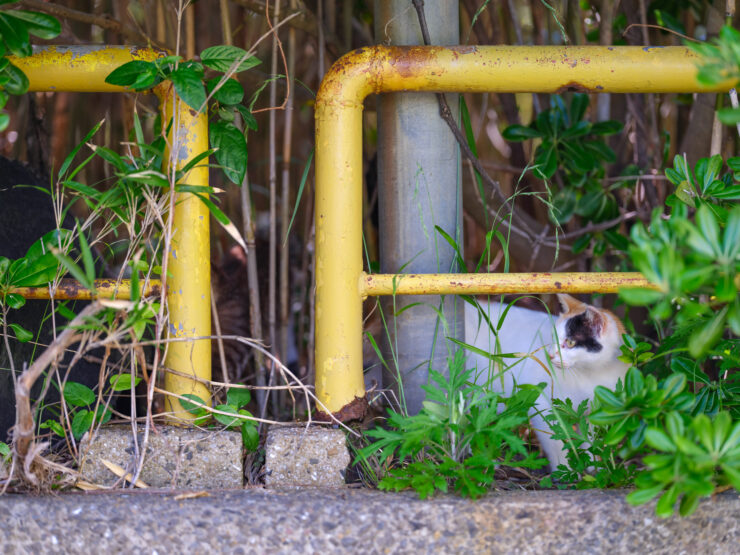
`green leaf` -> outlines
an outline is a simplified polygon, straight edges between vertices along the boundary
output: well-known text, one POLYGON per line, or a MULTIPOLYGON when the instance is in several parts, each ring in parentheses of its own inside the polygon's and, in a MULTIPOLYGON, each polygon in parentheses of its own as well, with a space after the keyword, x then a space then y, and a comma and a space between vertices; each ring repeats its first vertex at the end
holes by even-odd
POLYGON ((195 70, 191 68, 181 66, 170 74, 169 78, 174 85, 175 90, 178 96, 190 107, 198 111, 206 109, 206 92, 200 74, 195 70))
POLYGON ((285 244, 287 244, 288 236, 290 232, 301 201, 306 182, 307 182, 314 154, 314 149, 312 149, 306 162, 299 185, 291 218, 286 232, 286 236, 284 239, 285 244))
POLYGON ((608 120, 606 121, 598 122, 593 124, 591 128, 591 133, 598 135, 609 135, 619 133, 622 129, 624 125, 620 122, 612 120, 608 120))
POLYGON ((623 408, 623 402, 609 389, 603 386, 596 386, 594 390, 594 395, 602 404, 612 408, 623 408))
MULTIPOLYGON (((241 421, 240 419, 217 413, 212 414, 216 420, 220 423, 228 428, 239 424, 241 421)), ((222 404, 215 407, 218 411, 227 412, 231 414, 238 414, 237 408, 235 406, 228 404, 222 404)))
POLYGON ((587 94, 577 93, 573 95, 570 105, 570 120, 572 125, 576 125, 584 116, 589 104, 589 98, 587 94))
POLYGON ((206 66, 217 71, 226 72, 239 60, 241 60, 236 70, 237 73, 247 70, 261 63, 259 59, 253 56, 249 56, 245 50, 234 46, 222 45, 207 48, 201 52, 200 58, 202 63, 206 66))
POLYGON ((648 427, 645 432, 645 440, 652 448, 665 452, 676 452, 676 446, 666 433, 659 429, 654 427, 648 427))
POLYGON ((644 380, 641 372, 634 368, 630 368, 625 377, 625 386, 627 394, 632 397, 636 396, 641 393, 644 387, 644 380))
POLYGON ((14 332, 15 336, 19 342, 23 343, 29 341, 33 338, 33 334, 24 328, 20 325, 16 323, 9 323, 8 325, 14 332))
POLYGON ((86 409, 83 409, 75 413, 72 422, 71 429, 74 437, 79 440, 85 433, 91 429, 94 421, 94 413, 86 409))
MULTIPOLYGON (((115 375, 110 377, 109 382, 113 391, 127 391, 131 390, 131 374, 126 373, 115 375)), ((141 382, 141 377, 134 377, 134 386, 136 386, 141 382)))
POLYGON ((717 110, 716 115, 720 122, 727 125, 732 125, 740 123, 740 108, 728 108, 730 107, 717 110))
POLYGON ((566 187, 555 194, 552 199, 552 205, 550 209, 550 215, 554 222, 561 224, 568 222, 574 214, 577 204, 577 198, 574 190, 570 187, 566 187))
POLYGON ((620 288, 619 293, 619 297, 625 302, 630 305, 642 306, 654 304, 664 297, 664 293, 653 289, 643 288, 620 288))
POLYGON ((12 309, 18 309, 24 306, 26 302, 25 298, 18 294, 12 293, 7 293, 4 300, 8 307, 12 309))
POLYGON ((73 277, 79 281, 82 286, 91 291, 95 291, 94 279, 90 279, 82 269, 68 256, 60 252, 55 252, 52 256, 61 263, 64 267, 73 277))
POLYGON ((134 88, 138 88, 134 86, 140 78, 141 75, 152 75, 156 74, 156 67, 153 62, 138 60, 133 60, 122 65, 115 69, 106 77, 105 82, 112 85, 134 88))
POLYGON ((17 67, 13 64, 9 63, 3 72, 3 74, 7 79, 3 86, 7 92, 13 95, 19 95, 24 94, 28 91, 29 83, 27 76, 17 67))
POLYGON ((247 451, 256 451, 259 445, 259 434, 253 421, 245 421, 241 428, 243 445, 247 451))
MULTIPOLYGON (((234 105, 242 103, 244 92, 242 85, 237 81, 233 79, 225 79, 222 85, 217 89, 212 98, 221 104, 226 105, 234 105)), ((211 93, 222 79, 223 78, 212 78, 207 83, 207 89, 209 94, 211 93)))
POLYGON ((544 135, 538 130, 528 126, 516 125, 511 125, 504 130, 502 134, 505 139, 514 142, 518 142, 534 138, 540 138, 544 135))
POLYGON ((708 352, 710 348, 714 346, 722 334, 729 307, 725 306, 720 312, 713 315, 698 331, 693 333, 689 339, 688 345, 691 356, 698 359, 708 352))
POLYGON ((694 512, 698 505, 700 499, 700 495, 696 493, 691 492, 684 495, 680 503, 679 510, 679 514, 683 517, 688 516, 694 512))
POLYGON ((65 179, 65 175, 76 155, 82 146, 86 144, 91 138, 101 127, 105 120, 102 120, 94 126, 86 135, 81 142, 77 144, 65 159, 60 168, 58 174, 58 179, 61 180, 65 179))
POLYGON ((194 404, 195 403, 206 404, 201 398, 193 394, 183 394, 184 399, 179 399, 181 405, 185 410, 191 414, 199 417, 208 414, 207 408, 194 404))
POLYGON ((20 10, 14 10, 3 13, 9 17, 20 20, 19 24, 23 25, 27 28, 29 33, 42 39, 48 40, 54 38, 60 34, 61 30, 60 22, 54 17, 43 13, 20 10))
POLYGON ((9 17, 7 12, 0 12, 0 35, 11 52, 19 57, 31 56, 32 52, 28 30, 26 25, 13 18, 9 17))
POLYGON ((12 285, 16 287, 34 287, 46 284, 56 276, 58 265, 57 261, 52 253, 48 253, 38 258, 32 259, 25 258, 19 259, 11 266, 12 280, 12 285))
POLYGON ((720 239, 719 226, 716 218, 713 212, 706 204, 702 204, 698 209, 696 213, 696 222, 703 237, 713 248, 714 253, 719 251, 720 239))
POLYGON ((735 260, 740 252, 740 206, 735 206, 730 212, 727 219, 723 235, 722 248, 723 256, 729 260, 735 260))
POLYGON ((233 387, 228 389, 227 394, 227 404, 237 408, 238 409, 243 407, 247 405, 251 400, 251 394, 248 389, 238 388, 233 387))
POLYGON ((676 502, 678 494, 677 486, 672 486, 665 492, 656 505, 656 513, 660 518, 669 518, 674 512, 673 508, 676 502))
POLYGON ((639 489, 630 493, 626 497, 626 501, 632 505, 640 505, 648 502, 658 495, 663 491, 663 484, 645 489, 639 489))
POLYGON ((238 110, 242 117, 244 124, 247 129, 255 131, 258 129, 258 125, 256 119, 250 110, 246 107, 242 105, 238 105, 234 107, 238 110))
POLYGON ((49 419, 39 425, 39 429, 50 429, 54 433, 60 437, 65 437, 64 429, 58 421, 49 419))
POLYGON ((229 180, 241 187, 246 172, 248 155, 246 141, 242 132, 231 123, 220 121, 210 126, 209 131, 209 136, 212 147, 216 149, 215 156, 222 169, 229 180))
POLYGON ((574 125, 565 130, 562 135, 560 139, 572 139, 583 136, 589 133, 591 129, 591 123, 587 121, 579 121, 574 125))
POLYGON ((81 407, 89 406, 95 403, 96 396, 93 390, 83 384, 76 382, 69 381, 64 384, 63 395, 66 402, 71 405, 81 407))

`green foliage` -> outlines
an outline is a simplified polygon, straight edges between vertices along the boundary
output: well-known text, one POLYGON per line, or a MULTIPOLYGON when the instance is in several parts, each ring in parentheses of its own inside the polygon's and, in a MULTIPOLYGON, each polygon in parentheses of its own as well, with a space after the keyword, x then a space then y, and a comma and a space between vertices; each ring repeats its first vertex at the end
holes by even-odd
POLYGON ((227 392, 227 403, 215 406, 216 412, 212 412, 204 401, 196 395, 190 394, 183 395, 186 399, 180 399, 182 407, 191 414, 197 417, 194 423, 199 426, 209 423, 211 413, 215 421, 223 425, 227 429, 240 428, 244 447, 248 451, 255 451, 259 444, 259 435, 254 417, 251 412, 243 408, 252 400, 249 390, 241 388, 229 388, 227 392), (234 414, 233 418, 227 414, 234 414))
POLYGON ((184 61, 178 56, 166 56, 150 62, 139 60, 131 61, 117 68, 106 78, 106 82, 139 91, 149 89, 169 80, 180 98, 194 110, 205 111, 208 97, 212 100, 211 113, 215 117, 209 129, 209 138, 214 154, 226 177, 235 184, 241 185, 245 176, 247 163, 247 147, 244 133, 234 124, 237 117, 242 118, 247 129, 256 129, 256 122, 249 108, 243 105, 244 93, 242 85, 231 76, 252 68, 261 62, 239 47, 222 45, 207 48, 200 53, 201 63, 193 61, 184 61), (204 81, 206 68, 222 74, 204 81))
POLYGON ((728 412, 720 412, 713 419, 702 413, 689 419, 677 412, 671 412, 665 415, 664 427, 649 426, 645 433, 645 440, 657 453, 643 458, 648 468, 635 479, 637 489, 626 497, 629 503, 642 504, 661 494, 655 510, 660 517, 672 516, 676 502, 680 499, 679 513, 684 517, 694 511, 701 497, 709 496, 719 487, 730 485, 740 492, 740 421, 733 422, 728 412))
MULTIPOLYGON (((665 173, 677 187, 677 192, 668 200, 674 207, 668 218, 656 210, 648 228, 639 223, 632 228, 629 252, 633 264, 657 289, 624 289, 619 296, 631 305, 650 305, 650 315, 657 320, 672 320, 680 337, 685 339, 678 349, 687 350, 693 358, 701 361, 713 356, 723 356, 728 344, 719 352, 717 347, 729 328, 734 336, 740 335, 740 301, 736 279, 740 265, 740 207, 733 202, 735 185, 727 182, 734 178, 728 174, 720 179, 722 160, 717 156, 697 162, 694 172, 689 172, 682 157, 675 157, 674 166, 665 173), (692 215, 689 207, 697 209, 692 215)), ((737 339, 728 337, 730 351, 737 339)))
MULTIPOLYGON (((32 48, 30 42, 30 35, 44 39, 52 39, 61 33, 61 26, 58 20, 52 16, 37 12, 22 10, 5 10, 0 12, 0 109, 4 108, 10 95, 22 95, 27 91, 29 84, 28 80, 24 73, 6 57, 9 52, 18 57, 25 57, 32 55, 32 48)), ((8 114, 3 109, 0 113, 0 132, 6 130, 10 119, 8 114)), ((0 3, 4 4, 11 3, 5 1, 0 3)))
POLYGON ((544 487, 549 487, 555 482, 561 490, 568 484, 574 484, 577 489, 623 487, 632 485, 637 467, 634 463, 622 459, 617 452, 617 447, 611 442, 607 442, 607 428, 591 425, 588 418, 590 407, 588 401, 584 400, 577 408, 573 407, 570 399, 562 400, 554 399, 551 413, 545 417, 553 433, 552 438, 563 441, 567 449, 567 458, 568 466, 561 465, 540 483, 544 487))
MULTIPOLYGON (((687 46, 703 58, 696 78, 700 83, 711 87, 722 83, 729 82, 734 86, 740 78, 740 32, 727 24, 721 30, 718 38, 711 42, 699 43, 687 43, 687 46)), ((725 108, 718 111, 717 116, 724 124, 734 124, 740 122, 740 108, 725 108)))
MULTIPOLYGON (((699 397, 686 390, 687 380, 683 373, 675 373, 660 381, 633 366, 628 371, 624 384, 620 383, 612 390, 600 386, 596 388, 592 412, 588 417, 585 403, 575 411, 569 403, 554 402, 554 410, 565 425, 561 426, 555 416, 549 417, 555 438, 570 442, 572 449, 568 454, 569 468, 561 465, 551 476, 563 484, 573 482, 578 489, 594 487, 621 487, 634 484, 636 489, 626 497, 631 504, 643 504, 661 494, 655 513, 662 517, 671 516, 679 499, 679 512, 683 517, 694 511, 701 497, 709 496, 718 489, 728 485, 740 490, 740 422, 725 411, 708 414, 699 411, 699 397)), ((628 344, 623 348, 623 359, 638 360, 648 353, 630 338, 625 338, 628 344)))
POLYGON ((376 440, 359 451, 356 461, 366 461, 368 457, 376 456, 382 461, 391 461, 395 455, 398 459, 398 466, 391 468, 378 484, 381 489, 398 490, 413 488, 423 499, 438 491, 447 492, 449 486, 463 496, 476 498, 485 493, 494 480, 495 467, 502 465, 535 468, 544 466, 547 462, 527 450, 516 430, 528 422, 528 412, 541 392, 543 386, 524 386, 509 399, 470 383, 473 371, 464 369, 465 359, 461 349, 449 361, 450 378, 446 378, 438 372, 429 372, 434 385, 424 386, 427 397, 419 414, 407 417, 390 409, 386 428, 379 427, 366 432, 366 436, 376 440), (504 411, 498 412, 500 402, 504 404, 504 411))
POLYGON ((18 309, 25 305, 25 299, 18 294, 10 292, 11 288, 20 287, 34 287, 41 286, 57 277, 59 265, 53 251, 66 243, 70 234, 68 230, 59 229, 51 231, 34 242, 23 257, 13 260, 0 256, 0 324, 5 324, 12 329, 17 340, 21 342, 26 342, 32 339, 33 334, 18 324, 6 322, 9 309, 18 309))
MULTIPOLYGON (((627 186, 627 182, 618 182, 606 189, 601 182, 605 175, 604 165, 615 161, 616 157, 613 151, 604 141, 604 137, 620 132, 623 124, 615 121, 607 121, 592 123, 585 119, 590 97, 585 94, 574 94, 568 108, 560 95, 552 95, 550 108, 542 111, 529 126, 511 125, 502 132, 505 139, 513 141, 535 140, 540 141, 534 152, 534 174, 548 183, 548 188, 556 187, 550 198, 550 220, 559 225, 567 223, 576 215, 584 222, 600 223, 614 218, 619 214, 617 201, 613 189, 627 186)), ((608 242, 619 248, 623 245, 616 232, 612 230, 597 237, 597 251, 603 252, 608 242)), ((578 251, 584 250, 595 236, 588 233, 574 248, 578 251)))
POLYGON ((9 445, 4 442, 0 442, 0 463, 6 464, 9 463, 11 456, 11 450, 9 445))

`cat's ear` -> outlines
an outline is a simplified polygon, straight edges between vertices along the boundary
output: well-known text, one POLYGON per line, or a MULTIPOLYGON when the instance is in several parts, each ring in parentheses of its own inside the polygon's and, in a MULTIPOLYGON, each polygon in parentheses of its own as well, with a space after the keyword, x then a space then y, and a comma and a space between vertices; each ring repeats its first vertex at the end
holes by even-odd
POLYGON ((583 309, 584 303, 569 295, 564 293, 558 293, 557 296, 560 308, 560 314, 567 314, 573 312, 577 312, 583 309))
POLYGON ((592 330, 597 334, 601 334, 605 326, 605 317, 599 310, 589 306, 586 309, 584 313, 587 321, 592 330))

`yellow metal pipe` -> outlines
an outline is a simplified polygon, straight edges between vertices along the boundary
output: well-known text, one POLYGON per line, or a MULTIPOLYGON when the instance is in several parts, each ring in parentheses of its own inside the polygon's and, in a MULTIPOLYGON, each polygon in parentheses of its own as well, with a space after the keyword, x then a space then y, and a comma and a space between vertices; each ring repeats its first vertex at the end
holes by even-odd
MULTIPOLYGON (((171 338, 210 336, 210 247, 208 210, 203 203, 192 194, 178 194, 172 216, 173 234, 168 260, 168 267, 171 277, 167 284, 169 331, 171 338)), ((87 46, 82 47, 46 46, 35 50, 34 56, 9 59, 29 77, 29 91, 123 92, 127 89, 105 83, 105 78, 120 65, 133 60, 153 60, 166 54, 155 49, 121 46, 87 46)), ((163 121, 175 120, 168 143, 175 146, 172 158, 174 167, 181 168, 192 158, 208 149, 208 130, 206 113, 197 114, 175 96, 170 89, 161 86, 158 90, 163 121)), ((173 342, 168 348, 165 364, 178 372, 206 380, 211 378, 210 339, 188 342, 173 342)), ((165 389, 178 395, 194 394, 210 405, 210 392, 206 386, 197 381, 168 373, 165 378, 165 389)), ((208 186, 207 160, 203 160, 198 167, 192 169, 185 178, 187 184, 208 186)), ((171 411, 176 419, 190 420, 194 417, 183 409, 177 399, 168 396, 165 402, 167 411, 171 411)), ((85 292, 77 291, 75 298, 84 298, 85 292)), ((107 286, 101 282, 101 291, 105 291, 107 286)), ((34 295, 42 293, 27 291, 34 295)), ((119 299, 122 292, 119 285, 119 299)))
POLYGON ((699 85, 695 80, 698 57, 685 47, 607 47, 603 46, 557 47, 466 46, 458 47, 395 47, 376 46, 357 50, 344 56, 332 66, 322 81, 316 100, 316 390, 319 400, 332 412, 337 412, 364 395, 362 368, 362 256, 361 225, 362 145, 362 112, 364 99, 371 93, 414 91, 443 92, 530 92, 553 93, 569 90, 596 92, 695 92, 728 90, 734 83, 726 83, 711 89, 699 85))
MULTIPOLYGON (((194 337, 207 337, 211 335, 210 304, 210 256, 209 211, 205 204, 192 193, 180 193, 176 196, 172 221, 172 235, 168 261, 167 299, 169 320, 168 335, 173 338, 194 337)), ((171 167, 183 168, 192 158, 208 150, 208 121, 206 112, 197 113, 175 96, 171 88, 167 87, 159 91, 163 123, 173 121, 168 139, 167 158, 171 167)), ((178 395, 194 394, 210 406, 210 390, 200 380, 211 380, 211 341, 206 339, 185 342, 173 342, 168 345, 165 366, 195 379, 171 373, 165 374, 164 389, 178 395)), ((182 179, 190 185, 208 186, 208 160, 204 159, 182 179)), ((183 409, 178 398, 169 395, 165 399, 165 411, 172 414, 172 420, 192 420, 196 417, 183 409)))
MULTIPOLYGON (((77 280, 65 278, 61 280, 53 297, 58 300, 91 300, 95 298, 130 300, 131 296, 131 287, 130 280, 99 279, 95 280, 96 295, 82 286, 77 280)), ((50 299, 49 287, 20 287, 10 289, 9 293, 19 294, 26 299, 50 299)), ((150 280, 141 295, 146 297, 159 295, 161 290, 161 280, 150 280)))
POLYGON ((473 274, 362 274, 360 289, 362 296, 397 295, 415 295, 432 294, 439 295, 454 294, 477 295, 492 295, 516 293, 537 294, 565 292, 572 293, 615 293, 625 287, 643 287, 657 289, 638 272, 595 272, 591 273, 507 273, 473 274))
POLYGON ((9 56, 10 61, 25 73, 29 80, 29 91, 106 92, 124 92, 128 90, 123 87, 106 84, 104 79, 117 67, 133 60, 142 60, 151 61, 166 54, 155 49, 124 46, 44 46, 34 48, 34 53, 31 57, 20 58, 9 56))

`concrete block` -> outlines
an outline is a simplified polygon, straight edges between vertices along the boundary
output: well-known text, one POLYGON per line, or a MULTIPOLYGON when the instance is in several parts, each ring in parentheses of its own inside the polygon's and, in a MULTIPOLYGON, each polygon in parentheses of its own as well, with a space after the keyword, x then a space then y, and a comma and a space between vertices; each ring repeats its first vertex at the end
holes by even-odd
POLYGON ((345 436, 343 430, 324 427, 313 427, 299 426, 281 427, 273 426, 268 431, 266 443, 265 465, 266 487, 318 486, 325 487, 341 487, 345 485, 345 474, 350 458, 345 436))
MULTIPOLYGON (((139 478, 149 486, 158 488, 203 489, 242 488, 243 484, 242 442, 240 432, 226 431, 208 431, 170 426, 157 425, 157 432, 150 430, 146 458, 139 478)), ((104 426, 95 435, 92 442, 84 440, 81 445, 82 462, 80 472, 83 480, 102 485, 112 485, 119 478, 104 465, 103 459, 131 471, 135 451, 132 431, 129 425, 104 426)), ((138 434, 139 449, 143 446, 144 434, 142 430, 138 434)))

